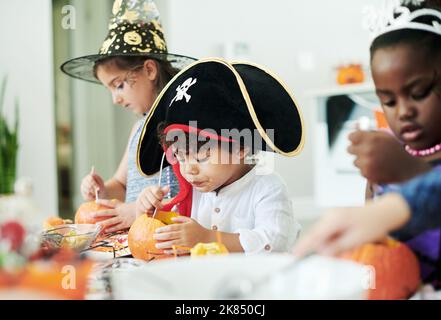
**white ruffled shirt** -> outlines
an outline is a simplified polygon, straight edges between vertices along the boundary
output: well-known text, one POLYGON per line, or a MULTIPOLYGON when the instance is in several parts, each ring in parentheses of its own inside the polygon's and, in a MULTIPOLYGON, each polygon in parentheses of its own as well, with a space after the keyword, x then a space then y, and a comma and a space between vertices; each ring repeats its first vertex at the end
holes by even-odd
POLYGON ((246 254, 252 254, 275 251, 280 252, 290 251, 296 240, 301 229, 300 225, 296 222, 292 208, 292 203, 288 195, 286 186, 278 174, 273 173, 265 175, 257 175, 255 167, 245 175, 233 183, 221 189, 218 193, 214 192, 201 193, 193 188, 192 211, 191 217, 207 229, 217 230, 230 233, 238 233, 240 242, 246 254))

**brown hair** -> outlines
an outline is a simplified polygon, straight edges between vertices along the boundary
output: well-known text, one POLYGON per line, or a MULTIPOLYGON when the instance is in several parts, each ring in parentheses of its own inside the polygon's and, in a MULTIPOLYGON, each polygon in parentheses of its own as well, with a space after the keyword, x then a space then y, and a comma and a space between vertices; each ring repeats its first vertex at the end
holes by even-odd
POLYGON ((113 63, 115 65, 120 69, 129 71, 134 70, 143 66, 146 60, 152 60, 156 62, 158 69, 158 76, 155 83, 158 93, 162 90, 165 86, 179 71, 179 70, 173 67, 170 62, 151 58, 144 56, 112 56, 96 61, 93 70, 94 77, 97 78, 97 70, 99 66, 108 65, 113 63))

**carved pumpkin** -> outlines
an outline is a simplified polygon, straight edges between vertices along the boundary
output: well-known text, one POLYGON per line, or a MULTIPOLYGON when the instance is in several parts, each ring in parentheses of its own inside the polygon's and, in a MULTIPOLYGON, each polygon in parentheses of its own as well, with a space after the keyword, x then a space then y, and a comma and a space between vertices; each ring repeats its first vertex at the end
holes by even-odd
POLYGON ((152 237, 156 229, 165 225, 174 223, 171 218, 180 216, 177 212, 163 211, 158 211, 155 215, 155 219, 151 218, 144 214, 137 218, 130 228, 128 236, 128 242, 129 248, 133 256, 136 258, 144 260, 168 258, 173 256, 164 254, 163 250, 160 250, 155 247, 157 241, 152 237))
POLYGON ((133 257, 144 260, 149 260, 152 258, 156 258, 164 254, 163 250, 160 250, 155 247, 157 241, 152 237, 156 229, 165 225, 164 223, 156 219, 151 218, 144 214, 137 218, 130 228, 128 235, 128 242, 129 248, 133 257))
POLYGON ((170 211, 158 211, 155 215, 155 219, 156 219, 162 222, 167 225, 169 224, 173 224, 174 223, 171 219, 175 217, 179 217, 180 216, 178 213, 170 211))
POLYGON ((355 261, 367 266, 372 267, 371 271, 371 275, 376 277, 368 282, 370 286, 366 297, 371 300, 398 299, 407 299, 417 290, 420 284, 420 270, 418 260, 412 251, 404 244, 392 239, 386 239, 384 242, 364 245, 356 249, 343 254, 342 258, 355 261))
POLYGON ((78 209, 75 215, 75 223, 78 224, 94 224, 97 222, 108 219, 107 217, 103 217, 97 218, 92 217, 92 213, 99 211, 111 209, 109 207, 99 204, 98 205, 95 201, 91 201, 89 202, 83 203, 78 209))

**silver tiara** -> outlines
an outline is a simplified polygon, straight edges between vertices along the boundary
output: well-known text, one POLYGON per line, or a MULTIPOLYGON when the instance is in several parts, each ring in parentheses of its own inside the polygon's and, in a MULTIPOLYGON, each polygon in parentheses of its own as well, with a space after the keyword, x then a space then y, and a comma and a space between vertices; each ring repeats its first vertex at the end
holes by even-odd
POLYGON ((363 9, 364 18, 363 21, 363 27, 369 31, 372 40, 383 34, 393 31, 404 29, 410 29, 426 31, 437 34, 441 36, 441 12, 434 9, 423 8, 412 11, 404 5, 410 5, 419 6, 426 1, 424 0, 384 0, 382 5, 379 9, 372 6, 368 6, 363 9), (415 21, 421 17, 433 17, 432 24, 415 21))

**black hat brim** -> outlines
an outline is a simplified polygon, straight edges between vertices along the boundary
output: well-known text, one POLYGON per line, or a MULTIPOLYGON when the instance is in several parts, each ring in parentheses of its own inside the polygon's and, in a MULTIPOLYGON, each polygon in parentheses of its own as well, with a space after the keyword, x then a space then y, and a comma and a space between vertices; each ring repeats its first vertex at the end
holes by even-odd
MULTIPOLYGON (((175 113, 169 113, 170 107, 170 100, 176 91, 176 86, 190 76, 192 69, 203 63, 212 63, 226 73, 228 87, 237 95, 234 101, 239 101, 240 106, 236 106, 227 112, 222 107, 222 103, 213 97, 209 113, 204 114, 217 114, 206 122, 202 124, 201 128, 210 128, 217 125, 221 127, 229 128, 234 125, 238 115, 245 120, 241 123, 242 127, 258 130, 265 143, 264 150, 271 151, 287 156, 295 156, 303 149, 304 141, 303 119, 297 103, 284 83, 269 71, 260 66, 245 62, 229 63, 221 59, 211 58, 197 61, 187 67, 175 76, 161 92, 155 101, 145 121, 138 145, 137 158, 138 171, 145 176, 151 176, 159 171, 163 151, 157 136, 157 128, 160 123, 172 118, 171 124, 175 121, 202 120, 203 116, 198 116, 197 112, 188 107, 182 109, 182 119, 175 113), (273 137, 268 136, 266 130, 272 128, 276 129, 273 137), (227 119, 222 119, 218 114, 228 114, 227 119)), ((201 104, 210 105, 210 98, 205 97, 201 104)), ((224 92, 220 94, 227 94, 231 92, 224 92)), ((204 92, 210 91, 206 88, 204 92)), ((212 85, 217 86, 212 81, 212 85)))
POLYGON ((97 61, 113 57, 137 57, 141 56, 162 61, 169 62, 174 69, 181 70, 187 66, 197 60, 187 56, 169 53, 128 53, 126 54, 100 54, 88 55, 72 59, 65 62, 59 68, 66 74, 74 78, 97 84, 102 84, 95 76, 94 71, 94 66, 97 61))

